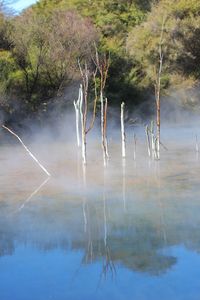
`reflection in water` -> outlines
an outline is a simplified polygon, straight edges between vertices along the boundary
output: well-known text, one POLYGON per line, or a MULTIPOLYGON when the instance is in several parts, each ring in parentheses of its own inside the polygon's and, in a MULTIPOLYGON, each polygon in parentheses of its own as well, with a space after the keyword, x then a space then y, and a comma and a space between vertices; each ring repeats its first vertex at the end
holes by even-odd
POLYGON ((107 182, 106 169, 104 169, 103 178, 103 211, 104 229, 104 238, 103 253, 101 253, 102 259, 103 257, 102 266, 102 274, 101 278, 103 277, 105 280, 107 276, 107 274, 111 274, 112 278, 114 278, 116 271, 115 267, 114 262, 112 259, 109 243, 108 239, 107 224, 107 205, 106 207, 107 201, 107 194, 106 196, 107 186, 106 187, 107 182))
POLYGON ((84 231, 86 234, 87 230, 87 222, 86 207, 86 201, 84 197, 83 196, 83 201, 82 205, 83 211, 84 227, 84 231))
POLYGON ((123 193, 122 191, 123 197, 122 195, 124 210, 125 213, 126 211, 126 159, 124 158, 122 158, 122 189, 123 193))
POLYGON ((163 239, 163 246, 167 246, 166 239, 165 221, 164 216, 164 208, 165 210, 164 204, 162 200, 162 189, 161 182, 160 165, 160 161, 157 161, 156 164, 155 174, 155 178, 157 186, 157 197, 159 213, 160 218, 159 226, 160 234, 163 239))
MULTIPOLYGON (((52 173, 60 176, 46 180, 41 184, 41 180, 33 168, 24 162, 23 172, 18 172, 17 165, 14 170, 9 166, 10 159, 2 161, 2 170, 10 170, 0 174, 2 183, 0 199, 0 298, 7 300, 13 299, 10 295, 6 283, 10 277, 19 284, 20 276, 11 273, 11 269, 17 270, 19 274, 31 273, 43 280, 51 274, 55 279, 54 288, 49 287, 43 295, 42 287, 38 289, 37 299, 94 299, 132 299, 133 294, 137 300, 142 290, 143 299, 160 299, 161 292, 157 290, 156 283, 167 296, 163 299, 184 299, 184 295, 200 288, 197 282, 186 290, 184 283, 175 298, 170 298, 173 288, 173 278, 185 273, 185 282, 189 275, 184 264, 186 257, 193 257, 194 261, 190 261, 191 267, 190 276, 200 262, 200 237, 199 168, 195 158, 187 157, 188 153, 173 153, 172 157, 167 153, 160 162, 151 161, 150 166, 148 156, 146 160, 138 159, 140 153, 138 149, 137 157, 137 165, 133 160, 112 161, 107 168, 103 168, 98 161, 93 160, 87 167, 83 166, 81 160, 72 157, 67 161, 68 165, 62 174, 53 169, 52 173), (54 295, 54 291, 62 284, 66 294, 54 295), (98 285, 97 295, 88 294, 93 287, 95 291, 98 285), (32 257, 37 267, 34 274, 32 262, 32 257), (148 294, 151 284, 156 292, 148 294), (166 289, 167 283, 171 288, 170 292, 166 289), (67 278, 65 283, 60 276, 62 272, 62 278, 67 278), (73 289, 69 289, 68 282, 72 285, 73 289), (32 174, 27 182, 27 174, 32 174), (46 258, 46 265, 41 268, 46 258), (38 189, 32 192, 36 185, 38 189), (26 199, 28 192, 30 196, 26 199), (34 197, 35 201, 30 201, 34 197)), ((19 292, 19 300, 32 299, 27 297, 28 285, 24 274, 26 290, 19 292)), ((30 279, 31 288, 40 284, 30 279)))
POLYGON ((29 201, 40 191, 40 188, 41 190, 43 186, 49 181, 50 177, 46 178, 39 186, 40 187, 36 187, 38 188, 31 193, 31 194, 24 202, 19 208, 16 212, 20 212, 29 201))

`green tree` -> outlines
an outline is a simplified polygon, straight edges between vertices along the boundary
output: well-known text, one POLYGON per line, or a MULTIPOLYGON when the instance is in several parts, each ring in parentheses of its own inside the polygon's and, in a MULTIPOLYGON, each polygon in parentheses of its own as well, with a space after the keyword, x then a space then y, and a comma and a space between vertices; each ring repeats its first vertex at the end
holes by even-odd
POLYGON ((152 87, 152 91, 155 75, 155 69, 159 61, 158 54, 158 49, 162 19, 166 17, 166 24, 164 29, 163 50, 164 59, 162 79, 162 90, 166 91, 172 88, 191 86, 199 79, 200 51, 200 30, 199 26, 200 22, 200 4, 198 0, 194 0, 190 1, 186 0, 177 1, 167 0, 162 0, 158 5, 154 6, 152 10, 148 15, 147 19, 142 25, 135 28, 130 32, 127 41, 127 47, 132 57, 133 57, 141 64, 144 71, 144 75, 141 79, 140 83, 141 87, 152 87))
POLYGON ((90 18, 98 30, 100 34, 99 52, 109 52, 111 60, 110 65, 110 75, 107 82, 106 88, 109 100, 113 104, 119 105, 122 99, 129 100, 135 95, 134 99, 138 99, 138 92, 135 84, 137 80, 136 77, 137 72, 132 72, 132 67, 136 67, 132 59, 127 55, 126 46, 126 38, 129 31, 134 27, 142 22, 145 18, 146 12, 150 7, 151 1, 145 0, 141 2, 136 0, 129 1, 115 0, 106 0, 108 1, 96 0, 92 1, 88 0, 73 0, 65 1, 67 0, 50 1, 40 0, 35 7, 35 9, 41 12, 42 10, 46 14, 50 14, 55 6, 62 8, 73 9, 77 10, 82 16, 90 18))
POLYGON ((37 109, 41 102, 41 98, 45 101, 54 95, 59 90, 66 85, 77 76, 77 59, 81 57, 89 57, 91 46, 97 38, 96 32, 91 23, 79 16, 76 12, 56 9, 48 16, 36 12, 32 9, 28 9, 24 13, 13 20, 13 27, 11 32, 12 50, 13 56, 18 67, 18 69, 13 77, 13 86, 17 81, 20 93, 24 94, 24 98, 30 105, 33 110, 37 109))

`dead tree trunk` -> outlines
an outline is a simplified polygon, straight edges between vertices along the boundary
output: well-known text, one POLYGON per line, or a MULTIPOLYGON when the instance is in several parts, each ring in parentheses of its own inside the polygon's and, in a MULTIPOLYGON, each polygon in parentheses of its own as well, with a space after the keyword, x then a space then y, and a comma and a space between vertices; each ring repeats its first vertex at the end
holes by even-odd
POLYGON ((122 158, 125 158, 126 156, 126 137, 125 133, 124 120, 124 105, 125 105, 123 101, 121 104, 121 132, 122 148, 122 158))
POLYGON ((19 136, 10 129, 4 125, 2 125, 2 128, 6 129, 9 132, 19 140, 19 141, 27 152, 37 164, 48 176, 51 176, 49 172, 46 169, 38 160, 33 154, 27 147, 23 142, 19 136))
POLYGON ((109 64, 109 59, 110 58, 105 55, 100 59, 96 46, 95 47, 96 53, 94 61, 100 76, 100 94, 101 114, 101 142, 103 154, 104 167, 105 166, 107 165, 107 161, 109 157, 108 152, 108 146, 106 133, 107 131, 107 108, 108 104, 107 99, 106 97, 104 101, 104 92, 107 78, 108 74, 109 64))
POLYGON ((159 58, 158 70, 156 70, 155 89, 156 107, 156 125, 157 129, 156 136, 156 159, 160 160, 160 128, 161 124, 160 111, 161 106, 160 105, 160 101, 161 83, 161 77, 163 65, 163 48, 162 50, 163 42, 163 37, 165 20, 163 17, 163 20, 160 37, 159 46, 158 50, 159 58))
POLYGON ((133 136, 134 148, 133 155, 133 159, 136 160, 136 148, 137 140, 135 132, 133 136))
POLYGON ((79 92, 78 100, 76 101, 74 100, 75 115, 76 121, 76 130, 77 142, 77 146, 80 147, 80 138, 79 125, 80 119, 79 121, 79 116, 81 116, 81 105, 80 107, 81 101, 81 94, 82 90, 80 85, 79 92))
POLYGON ((86 150, 87 142, 86 137, 89 131, 93 128, 95 120, 96 114, 97 95, 96 86, 96 75, 97 71, 96 69, 94 73, 93 71, 93 77, 95 88, 95 96, 93 104, 93 113, 91 121, 89 127, 87 128, 88 108, 88 98, 89 78, 89 70, 86 62, 84 68, 82 68, 80 62, 77 63, 79 63, 79 67, 82 79, 82 83, 80 86, 80 91, 79 89, 80 97, 80 116, 81 122, 82 142, 82 160, 84 165, 86 165, 87 161, 87 157, 86 156, 87 152, 86 150))
POLYGON ((151 150, 150 143, 149 132, 149 128, 147 124, 145 127, 146 138, 147 144, 148 156, 151 157, 151 150))
POLYGON ((107 164, 107 161, 109 157, 108 153, 108 149, 106 133, 107 125, 107 97, 105 100, 105 104, 104 101, 103 97, 102 92, 100 96, 101 108, 101 141, 102 145, 103 155, 104 166, 108 165, 107 164))

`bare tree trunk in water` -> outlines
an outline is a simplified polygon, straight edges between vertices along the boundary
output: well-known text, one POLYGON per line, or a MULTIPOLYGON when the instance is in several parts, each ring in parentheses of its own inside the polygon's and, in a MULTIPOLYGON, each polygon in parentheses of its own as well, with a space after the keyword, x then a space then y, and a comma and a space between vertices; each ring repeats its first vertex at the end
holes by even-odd
POLYGON ((28 153, 32 158, 39 166, 48 176, 51 176, 49 172, 46 169, 38 160, 27 147, 23 142, 19 136, 10 129, 4 125, 1 126, 8 131, 19 140, 19 141, 28 153))
POLYGON ((121 131, 122 147, 122 158, 125 158, 126 156, 126 137, 125 133, 124 120, 124 108, 125 104, 123 101, 121 104, 121 131))
POLYGON ((159 64, 158 69, 156 72, 155 89, 156 107, 156 124, 157 128, 156 137, 156 159, 160 160, 160 128, 161 124, 160 111, 160 100, 161 82, 161 78, 163 63, 163 51, 162 47, 163 43, 163 36, 164 30, 165 18, 163 18, 162 26, 161 31, 159 45, 159 50, 158 48, 159 56, 159 64))
POLYGON ((88 107, 88 97, 89 77, 89 70, 86 62, 84 68, 81 67, 80 62, 77 63, 79 63, 79 67, 82 79, 82 83, 80 86, 79 92, 80 102, 80 111, 81 126, 82 154, 82 161, 85 166, 87 162, 86 157, 86 136, 89 131, 93 128, 95 120, 96 114, 97 95, 96 88, 96 77, 97 69, 94 73, 93 71, 93 76, 95 87, 95 97, 93 105, 93 115, 88 130, 87 127, 88 107))
POLYGON ((96 55, 94 61, 95 64, 100 75, 100 94, 101 114, 101 142, 103 154, 103 156, 104 168, 107 164, 108 158, 109 158, 108 151, 108 146, 106 134, 107 126, 107 110, 108 102, 106 97, 104 101, 104 92, 107 78, 108 74, 109 64, 109 60, 110 58, 105 55, 100 59, 99 54, 95 44, 96 55))
POLYGON ((74 101, 75 114, 76 122, 76 130, 77 142, 77 146, 80 147, 80 141, 79 126, 79 116, 81 116, 81 109, 82 109, 80 104, 81 102, 81 94, 82 90, 81 89, 81 85, 79 89, 79 93, 78 100, 76 101, 74 101))

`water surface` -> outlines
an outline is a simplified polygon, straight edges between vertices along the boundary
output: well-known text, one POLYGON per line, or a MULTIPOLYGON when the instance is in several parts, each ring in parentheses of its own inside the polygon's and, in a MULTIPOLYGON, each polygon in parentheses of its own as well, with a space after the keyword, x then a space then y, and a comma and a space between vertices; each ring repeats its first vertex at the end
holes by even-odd
POLYGON ((199 160, 194 150, 181 144, 176 148, 172 142, 168 151, 162 151, 162 160, 153 162, 147 158, 144 142, 138 142, 136 162, 132 157, 131 149, 125 162, 120 160, 120 146, 112 142, 110 150, 112 155, 107 168, 102 167, 101 149, 95 144, 89 153, 88 166, 83 171, 80 156, 73 145, 62 143, 51 143, 38 148, 37 143, 31 147, 52 174, 51 178, 47 178, 30 159, 19 145, 5 145, 0 148, 0 181, 1 185, 0 194, 0 300, 87 299, 125 299, 154 300, 161 299, 192 300, 199 299, 200 289, 200 237, 199 160))

